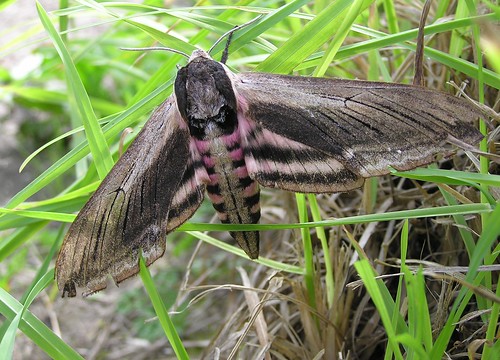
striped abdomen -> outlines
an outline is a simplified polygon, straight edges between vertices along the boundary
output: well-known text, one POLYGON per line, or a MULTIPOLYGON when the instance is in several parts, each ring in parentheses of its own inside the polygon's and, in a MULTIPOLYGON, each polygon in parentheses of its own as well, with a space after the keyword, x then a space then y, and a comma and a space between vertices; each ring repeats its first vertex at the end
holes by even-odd
MULTIPOLYGON (((209 177, 207 188, 208 195, 216 211, 221 222, 233 224, 250 224, 257 223, 260 218, 259 189, 257 182, 249 177, 244 157, 244 152, 241 146, 240 135, 236 126, 230 134, 224 134, 216 124, 205 127, 205 136, 203 140, 195 140, 197 148, 209 177)), ((248 231, 244 232, 230 232, 233 237, 250 258, 257 258, 259 253, 259 233, 255 231, 248 231)))

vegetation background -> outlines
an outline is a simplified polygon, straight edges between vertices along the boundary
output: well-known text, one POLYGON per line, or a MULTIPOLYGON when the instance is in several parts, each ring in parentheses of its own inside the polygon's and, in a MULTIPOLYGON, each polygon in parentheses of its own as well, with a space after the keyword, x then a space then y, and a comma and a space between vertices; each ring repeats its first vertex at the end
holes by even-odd
MULTIPOLYGON (((16 145, 19 157, 27 158, 20 176, 5 160, 10 192, 0 214, 0 312, 2 316, 0 358, 137 359, 196 358, 358 359, 467 358, 491 358, 500 352, 498 274, 500 220, 498 167, 462 151, 426 169, 369 180, 363 189, 344 194, 309 196, 265 189, 262 198, 262 259, 250 262, 232 243, 207 202, 177 233, 169 235, 166 255, 140 276, 85 299, 62 299, 53 280, 53 262, 68 225, 119 154, 120 135, 130 126, 135 135, 153 109, 169 95, 177 67, 187 60, 168 52, 127 52, 119 48, 163 45, 189 53, 196 48, 208 49, 225 32, 260 15, 260 19, 234 34, 228 65, 236 71, 254 71, 412 83, 416 31, 424 2, 396 0, 278 1, 273 0, 100 2, 90 0, 29 2, 11 0, 0 3, 0 17, 10 18, 1 28, 0 81, 2 145, 16 145), (103 152, 90 151, 88 138, 108 143, 103 152), (32 180, 21 189, 22 179, 32 180)), ((467 82, 465 93, 498 112, 500 80, 499 5, 488 0, 433 1, 426 26, 425 79, 427 87, 455 93, 446 81, 467 82)), ((484 151, 498 152, 494 138, 480 144, 484 151)), ((224 41, 211 54, 219 59, 224 41)), ((126 135, 126 146, 134 136, 126 135)))

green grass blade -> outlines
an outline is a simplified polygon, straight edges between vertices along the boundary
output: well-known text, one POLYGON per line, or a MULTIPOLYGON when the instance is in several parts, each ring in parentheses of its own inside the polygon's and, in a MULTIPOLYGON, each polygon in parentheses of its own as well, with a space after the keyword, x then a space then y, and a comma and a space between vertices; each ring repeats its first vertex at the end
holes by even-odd
POLYGON ((402 177, 407 178, 439 183, 443 183, 451 185, 468 185, 472 183, 476 183, 488 186, 500 187, 500 176, 498 175, 476 173, 441 169, 418 168, 413 170, 404 172, 391 171, 392 174, 402 177))
POLYGON ((167 308, 161 298, 142 256, 141 254, 139 265, 140 263, 140 275, 146 290, 150 298, 156 314, 167 337, 178 359, 187 360, 189 357, 185 348, 168 313, 167 308))
MULTIPOLYGON (((301 235, 304 252, 304 264, 305 269, 304 280, 307 290, 309 303, 312 308, 316 310, 316 293, 314 283, 315 268, 314 267, 314 257, 310 233, 308 229, 302 228, 301 231, 301 235)), ((300 222, 307 222, 308 220, 307 208, 305 194, 295 193, 299 219, 300 222)))
POLYGON ((107 142, 93 110, 89 98, 68 51, 65 45, 41 4, 37 2, 37 10, 41 21, 52 40, 65 66, 70 101, 76 104, 76 109, 80 119, 83 123, 91 152, 95 160, 95 162, 100 178, 104 178, 112 167, 114 163, 107 145, 107 142))
MULTIPOLYGON (((234 51, 245 45, 270 28, 286 18, 295 11, 309 2, 305 0, 295 0, 288 3, 275 10, 271 11, 259 20, 238 32, 233 37, 234 41, 231 46, 231 51, 234 51)), ((223 49, 223 44, 218 44, 220 45, 213 50, 219 51, 223 49)))
POLYGON ((340 0, 332 3, 312 20, 305 25, 302 30, 295 34, 276 51, 271 54, 266 60, 257 66, 256 70, 261 71, 277 73, 288 73, 292 70, 335 34, 341 22, 347 7, 351 4, 351 0, 340 0))
POLYGON ((355 0, 349 8, 345 17, 342 21, 339 27, 336 32, 336 34, 329 46, 329 48, 325 52, 318 67, 314 70, 313 76, 319 77, 324 76, 327 70, 348 34, 353 24, 356 19, 364 9, 364 4, 365 0, 355 0))
MULTIPOLYGON (((334 274, 326 233, 324 227, 316 227, 315 230, 320 241, 322 246, 324 260, 325 266, 325 278, 327 297, 327 303, 330 308, 333 304, 335 291, 334 274)), ((308 194, 307 196, 310 206, 310 210, 314 221, 320 221, 322 220, 318 203, 315 194, 308 194)))
POLYGON ((247 224, 243 225, 235 224, 208 224, 186 223, 180 226, 176 231, 194 231, 199 230, 199 226, 203 225, 203 231, 245 231, 291 229, 306 228, 311 228, 321 226, 328 226, 328 227, 372 222, 396 220, 401 220, 413 218, 420 218, 440 216, 447 216, 461 214, 492 213, 492 208, 489 204, 466 204, 450 206, 443 206, 432 208, 427 208, 371 214, 346 217, 339 219, 334 219, 303 223, 275 224, 247 224))
POLYGON ((68 214, 49 212, 42 211, 22 210, 14 210, 10 209, 0 208, 0 213, 13 214, 17 214, 15 215, 44 220, 57 221, 62 222, 66 222, 71 223, 75 218, 75 214, 68 214))
POLYGON ((375 279, 375 273, 368 261, 363 259, 356 262, 354 265, 368 292, 371 298, 378 310, 381 319, 387 334, 389 345, 396 359, 402 360, 403 356, 396 340, 396 332, 392 325, 391 317, 388 306, 387 299, 383 294, 381 287, 385 287, 382 281, 375 279))
MULTIPOLYGON (((3 336, 0 345, 0 357, 3 359, 10 359, 13 355, 14 345, 16 334, 24 314, 38 295, 54 280, 54 271, 47 271, 42 275, 36 277, 33 285, 29 291, 25 296, 24 304, 22 310, 14 317, 3 336)), ((45 265, 49 265, 47 260, 45 265)), ((47 269, 42 268, 44 272, 47 269)), ((50 260, 50 258, 46 259, 50 260)))
POLYGON ((186 233, 205 242, 209 244, 217 247, 221 249, 226 252, 231 253, 249 261, 253 261, 266 266, 266 267, 289 273, 293 273, 301 275, 305 275, 305 269, 301 267, 293 265, 283 263, 269 259, 265 258, 262 256, 255 260, 250 260, 245 252, 241 248, 234 246, 228 244, 222 241, 216 239, 210 236, 199 231, 196 231, 200 228, 202 229, 208 224, 198 224, 198 226, 190 226, 194 230, 186 231, 186 233))
POLYGON ((19 249, 22 245, 44 228, 49 222, 47 221, 43 221, 31 225, 18 228, 7 236, 3 237, 0 243, 0 262, 4 260, 15 251, 19 249))

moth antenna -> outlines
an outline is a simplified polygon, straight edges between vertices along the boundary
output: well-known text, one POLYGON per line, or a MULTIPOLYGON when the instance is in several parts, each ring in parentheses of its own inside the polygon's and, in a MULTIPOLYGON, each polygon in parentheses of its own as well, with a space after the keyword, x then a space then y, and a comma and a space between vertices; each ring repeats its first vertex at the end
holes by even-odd
POLYGON ((248 22, 238 26, 236 26, 232 29, 223 34, 212 46, 208 51, 209 55, 213 50, 223 39, 227 37, 228 39, 220 62, 225 63, 227 60, 228 55, 228 51, 233 33, 251 24, 260 19, 263 15, 259 15, 253 19, 248 22))
POLYGON ((182 55, 183 56, 189 59, 190 56, 182 51, 171 48, 165 47, 147 47, 143 48, 120 48, 121 50, 130 51, 157 51, 155 50, 167 51, 182 55))
POLYGON ((225 64, 228 58, 228 52, 231 41, 234 31, 228 34, 227 39, 226 45, 222 54, 220 62, 224 64, 225 64))

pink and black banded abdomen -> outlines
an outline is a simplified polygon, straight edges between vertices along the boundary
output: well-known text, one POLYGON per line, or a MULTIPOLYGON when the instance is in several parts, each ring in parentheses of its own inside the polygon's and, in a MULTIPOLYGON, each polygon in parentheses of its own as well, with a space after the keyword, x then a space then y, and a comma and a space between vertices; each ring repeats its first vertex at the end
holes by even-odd
MULTIPOLYGON (((260 218, 260 208, 259 199, 260 193, 258 183, 249 177, 248 170, 246 165, 240 137, 237 127, 230 134, 222 134, 215 125, 212 130, 208 125, 203 140, 196 139, 195 143, 203 164, 209 177, 209 181, 207 185, 207 192, 221 222, 233 224, 253 224, 258 222, 260 218)), ((241 248, 247 253, 250 258, 257 258, 259 253, 259 231, 240 231, 231 233, 241 248)))

